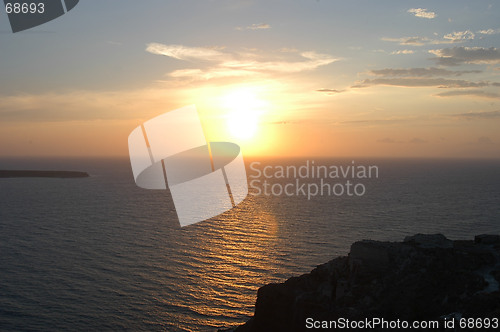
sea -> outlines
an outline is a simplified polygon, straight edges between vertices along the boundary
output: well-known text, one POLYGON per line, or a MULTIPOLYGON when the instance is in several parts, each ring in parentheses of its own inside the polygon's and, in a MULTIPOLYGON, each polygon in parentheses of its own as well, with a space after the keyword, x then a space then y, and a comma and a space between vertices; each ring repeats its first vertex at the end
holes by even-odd
POLYGON ((169 190, 147 190, 136 187, 128 158, 75 158, 63 159, 1 158, 0 169, 74 170, 89 172, 90 178, 61 179, 47 178, 0 178, 0 331, 7 331, 210 331, 242 324, 252 316, 258 288, 271 282, 282 282, 291 277, 307 273, 315 267, 338 256, 347 254, 353 242, 365 239, 398 241, 417 233, 441 233, 452 239, 473 239, 476 234, 500 233, 500 160, 316 158, 261 158, 245 159, 249 181, 259 179, 250 188, 250 195, 238 206, 214 218, 181 228, 169 190), (358 188, 357 193, 305 195, 292 186, 297 181, 319 185, 321 179, 280 177, 275 172, 281 166, 301 167, 310 162, 316 165, 377 166, 378 176, 323 179, 331 184, 339 183, 338 190, 349 180, 358 188), (267 180, 275 191, 267 195, 262 192, 263 180, 267 180), (290 184, 288 194, 280 192, 280 185, 290 184), (267 177, 257 172, 267 166, 267 177))

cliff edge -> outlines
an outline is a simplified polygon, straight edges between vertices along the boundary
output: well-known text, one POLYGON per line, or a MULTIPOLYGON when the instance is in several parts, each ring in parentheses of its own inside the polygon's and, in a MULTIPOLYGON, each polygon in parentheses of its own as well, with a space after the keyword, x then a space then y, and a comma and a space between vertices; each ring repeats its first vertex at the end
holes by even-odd
MULTIPOLYGON (((293 277, 282 283, 265 285, 258 290, 254 316, 246 324, 226 331, 244 332, 287 331, 306 331, 315 330, 307 327, 306 321, 327 322, 340 319, 363 320, 376 317, 388 320, 404 320, 410 322, 422 320, 453 320, 457 321, 464 318, 500 318, 500 235, 477 235, 473 241, 452 241, 440 234, 431 235, 419 234, 407 238, 402 242, 382 242, 367 240, 353 243, 348 256, 336 258, 299 277, 293 277)), ((386 330, 374 328, 365 330, 386 330)))

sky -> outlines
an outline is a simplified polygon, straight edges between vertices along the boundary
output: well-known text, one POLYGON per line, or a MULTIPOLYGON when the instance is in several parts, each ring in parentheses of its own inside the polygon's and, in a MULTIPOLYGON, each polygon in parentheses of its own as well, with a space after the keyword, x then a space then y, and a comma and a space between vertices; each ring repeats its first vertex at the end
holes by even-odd
POLYGON ((77 7, 60 18, 26 31, 12 34, 5 11, 0 12, 0 156, 38 157, 43 156, 128 156, 127 138, 131 131, 145 121, 165 112, 193 104, 197 106, 207 140, 237 142, 247 156, 282 156, 456 158, 500 158, 500 3, 493 1, 354 1, 294 0, 240 1, 82 0, 77 7))

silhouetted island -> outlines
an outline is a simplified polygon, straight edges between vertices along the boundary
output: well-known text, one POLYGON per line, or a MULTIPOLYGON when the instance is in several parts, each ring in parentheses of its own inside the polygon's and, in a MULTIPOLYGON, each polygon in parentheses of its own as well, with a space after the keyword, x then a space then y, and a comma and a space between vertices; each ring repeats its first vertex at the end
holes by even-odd
MULTIPOLYGON (((382 242, 367 240, 354 243, 347 257, 339 257, 319 266, 307 274, 289 279, 283 283, 269 284, 258 289, 254 316, 245 324, 225 331, 230 332, 303 331, 320 330, 320 325, 325 330, 338 330, 331 327, 342 320, 361 322, 382 319, 387 322, 406 321, 410 323, 431 320, 438 323, 440 327, 426 330, 454 331, 449 324, 444 330, 444 323, 453 324, 457 330, 473 330, 482 331, 488 323, 491 331, 494 323, 498 326, 500 315, 500 235, 477 235, 473 241, 460 240, 452 241, 440 234, 432 235, 418 234, 407 238, 402 242, 382 242)), ((385 328, 380 325, 363 329, 369 331, 403 330, 385 328)))
POLYGON ((0 178, 82 178, 89 177, 89 174, 85 172, 75 171, 50 171, 28 170, 0 170, 0 178))

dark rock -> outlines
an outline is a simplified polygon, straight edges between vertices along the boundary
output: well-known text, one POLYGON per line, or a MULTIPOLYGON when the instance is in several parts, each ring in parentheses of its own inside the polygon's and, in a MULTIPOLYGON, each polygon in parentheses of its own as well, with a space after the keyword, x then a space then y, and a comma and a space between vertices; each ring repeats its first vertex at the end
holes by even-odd
POLYGON ((442 234, 418 234, 406 237, 403 242, 413 243, 419 247, 424 248, 451 248, 453 245, 453 241, 449 240, 442 234))
POLYGON ((388 320, 443 320, 447 317, 461 317, 465 318, 496 317, 500 316, 500 293, 497 288, 494 292, 485 279, 498 280, 498 269, 494 269, 500 257, 499 249, 494 246, 494 236, 481 236, 473 241, 450 241, 440 234, 434 235, 417 234, 400 243, 369 241, 361 241, 353 244, 349 256, 337 258, 316 268, 308 274, 291 278, 283 283, 266 285, 258 290, 254 316, 245 324, 233 330, 237 332, 294 331, 306 331, 306 319, 311 318, 321 321, 328 321, 343 318, 354 320, 362 320, 376 317, 388 320))
POLYGON ((389 265, 388 247, 386 243, 367 240, 365 240, 352 244, 349 256, 349 262, 351 271, 359 270, 358 273, 365 272, 365 273, 374 272, 381 272, 387 269, 389 265))
POLYGON ((496 244, 500 243, 500 237, 499 235, 495 235, 483 234, 484 235, 479 235, 475 236, 475 243, 488 244, 496 244))

